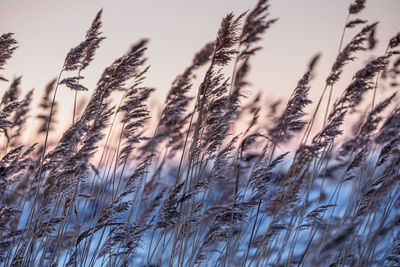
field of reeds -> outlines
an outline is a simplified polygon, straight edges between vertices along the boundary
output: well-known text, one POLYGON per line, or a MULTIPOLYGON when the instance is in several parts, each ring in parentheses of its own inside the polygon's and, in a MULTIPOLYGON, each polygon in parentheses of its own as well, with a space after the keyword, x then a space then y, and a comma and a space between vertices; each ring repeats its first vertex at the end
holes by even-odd
MULTIPOLYGON (((32 106, 33 90, 21 96, 21 76, 10 80, 0 76, 3 92, 0 109, 1 150, 0 171, 0 263, 4 266, 400 266, 400 131, 400 113, 397 77, 400 72, 400 33, 394 33, 384 53, 370 60, 354 73, 351 81, 345 88, 337 85, 348 63, 357 59, 358 54, 374 48, 377 23, 364 20, 359 14, 365 8, 365 0, 356 0, 350 5, 342 36, 338 42, 339 52, 318 99, 309 98, 310 81, 315 77, 319 55, 312 58, 304 74, 293 87, 291 98, 266 105, 256 93, 248 97, 247 88, 252 86, 248 78, 251 62, 261 48, 258 43, 279 20, 270 15, 268 0, 259 0, 254 8, 240 15, 228 14, 223 18, 214 40, 206 44, 194 55, 193 60, 173 82, 159 116, 150 116, 148 101, 155 89, 146 86, 148 66, 146 62, 147 39, 139 40, 105 69, 94 88, 85 88, 81 82, 104 38, 101 31, 103 9, 98 12, 82 42, 68 52, 58 76, 45 87, 38 107, 32 106), (73 89, 75 98, 71 105, 70 122, 63 126, 58 120, 57 90, 73 89), (387 96, 383 102, 376 101, 384 85, 387 96), (66 126, 63 136, 57 136, 54 128, 66 126), (82 91, 92 92, 89 101, 82 100, 82 91), (345 43, 349 28, 358 32, 345 43), (36 143, 27 143, 27 134, 35 137, 36 143), (333 100, 332 91, 340 91, 340 96, 333 100), (37 129, 33 127, 32 120, 40 124, 37 129)), ((18 44, 11 32, 0 35, 0 70, 5 68, 18 44)))

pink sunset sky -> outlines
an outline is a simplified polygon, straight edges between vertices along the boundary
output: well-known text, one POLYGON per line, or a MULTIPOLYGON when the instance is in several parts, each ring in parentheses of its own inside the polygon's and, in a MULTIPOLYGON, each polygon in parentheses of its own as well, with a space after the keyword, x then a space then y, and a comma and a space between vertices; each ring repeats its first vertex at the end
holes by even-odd
MULTIPOLYGON (((144 84, 158 88, 152 103, 161 103, 172 81, 190 63, 193 56, 203 45, 215 38, 221 20, 229 11, 238 14, 254 7, 256 0, 219 0, 185 1, 181 0, 159 1, 152 0, 144 1, 130 0, 98 1, 2 0, 0 6, 0 28, 2 33, 13 32, 20 45, 3 70, 2 75, 9 79, 23 74, 22 83, 23 90, 35 89, 36 102, 42 93, 42 89, 49 80, 57 76, 68 51, 82 41, 86 32, 99 9, 103 8, 103 34, 106 38, 97 53, 93 62, 82 75, 86 77, 83 83, 88 88, 93 89, 104 68, 128 49, 131 44, 142 38, 150 38, 150 43, 147 53, 148 63, 151 67, 144 84)), ((265 98, 276 99, 283 97, 286 101, 305 69, 310 58, 320 51, 322 55, 311 90, 311 98, 315 101, 323 88, 324 82, 337 55, 340 38, 351 1, 339 0, 270 0, 270 17, 280 19, 267 32, 259 45, 264 47, 252 61, 252 69, 249 79, 253 85, 249 90, 249 96, 255 95, 256 91, 262 90, 265 98)), ((336 95, 344 89, 359 66, 372 56, 384 54, 388 40, 400 30, 400 0, 368 0, 365 9, 357 16, 370 22, 380 21, 377 33, 378 45, 374 50, 358 54, 358 60, 346 67, 344 74, 336 89, 336 95)), ((74 93, 65 87, 60 87, 57 99, 60 103, 61 116, 70 117, 74 93)), ((357 32, 358 28, 346 32, 345 43, 357 32)), ((10 85, 3 82, 0 86, 3 91, 10 85)))

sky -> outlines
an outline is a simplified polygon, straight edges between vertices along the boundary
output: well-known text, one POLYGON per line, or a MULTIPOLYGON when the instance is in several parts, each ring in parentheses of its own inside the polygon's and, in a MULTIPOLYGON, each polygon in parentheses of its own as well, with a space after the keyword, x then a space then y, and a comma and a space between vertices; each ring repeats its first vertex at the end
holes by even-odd
MULTIPOLYGON (((118 57, 125 53, 130 45, 142 38, 150 38, 149 48, 146 54, 150 67, 145 84, 157 88, 157 92, 152 101, 156 103, 162 102, 172 81, 180 73, 189 65, 193 56, 205 43, 214 40, 222 18, 229 12, 239 14, 254 7, 256 0, 177 0, 161 1, 151 0, 141 1, 137 0, 89 1, 76 0, 62 1, 40 0, 0 0, 0 33, 13 32, 20 45, 1 73, 7 79, 22 75, 22 88, 26 91, 34 88, 37 102, 46 83, 58 74, 68 51, 83 40, 86 32, 97 12, 103 7, 103 34, 106 38, 102 43, 93 62, 82 74, 85 78, 83 84, 91 90, 84 95, 88 97, 104 69, 118 57)), ((259 43, 263 48, 252 61, 252 67, 249 79, 252 85, 248 93, 250 97, 260 90, 266 99, 288 98, 304 72, 310 58, 318 52, 322 55, 311 90, 311 98, 316 99, 324 87, 324 83, 337 54, 341 35, 351 0, 270 0, 270 18, 280 18, 266 33, 264 39, 259 43)), ((345 68, 345 73, 334 94, 338 94, 350 80, 355 71, 370 57, 383 54, 389 39, 400 30, 400 0, 367 0, 367 7, 357 16, 371 22, 380 21, 377 32, 378 44, 375 50, 359 54, 359 60, 345 68)), ((60 87, 57 99, 61 104, 62 116, 69 116, 72 109, 73 94, 67 87, 60 87)), ((356 30, 350 30, 345 37, 345 43, 355 34, 356 30)), ((2 82, 0 87, 2 93, 10 84, 2 82)))

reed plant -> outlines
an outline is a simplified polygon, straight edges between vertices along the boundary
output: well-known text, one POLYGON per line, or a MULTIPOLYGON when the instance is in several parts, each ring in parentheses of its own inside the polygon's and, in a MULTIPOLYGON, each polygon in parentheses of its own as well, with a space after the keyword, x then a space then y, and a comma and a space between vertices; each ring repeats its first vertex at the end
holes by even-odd
MULTIPOLYGON (((259 0, 254 8, 240 15, 228 14, 223 18, 215 39, 205 44, 171 84, 159 116, 153 116, 149 109, 149 99, 155 89, 148 86, 147 39, 139 40, 105 69, 94 88, 82 86, 83 73, 90 65, 97 52, 101 53, 103 9, 98 12, 82 42, 67 53, 57 78, 50 81, 43 91, 39 106, 32 107, 33 89, 21 96, 21 76, 9 81, 0 75, 1 85, 6 87, 0 105, 1 152, 0 165, 0 265, 5 266, 327 266, 400 266, 400 109, 397 95, 400 60, 400 32, 394 35, 383 54, 371 59, 355 72, 349 84, 342 88, 337 85, 348 63, 364 51, 375 47, 377 22, 368 22, 359 15, 365 7, 365 0, 355 0, 349 7, 341 38, 338 42, 338 53, 319 98, 312 101, 309 92, 320 54, 313 58, 286 101, 262 103, 262 92, 246 100, 251 83, 248 77, 252 60, 261 48, 259 44, 269 28, 280 21, 270 16, 268 0, 259 0), (74 92, 70 122, 64 124, 56 119, 58 114, 57 91, 66 87, 74 92), (376 97, 385 83, 392 86, 384 101, 378 103, 376 97), (33 144, 23 140, 26 132, 35 133, 39 141, 33 144), (91 91, 91 98, 82 105, 80 91, 91 91), (56 135, 55 125, 67 127, 61 137, 56 135), (356 28, 358 32, 351 38, 346 38, 349 28, 356 28), (336 100, 332 99, 334 89, 341 93, 336 100), (29 121, 34 121, 40 126, 35 130, 29 121)), ((0 35, 0 70, 4 68, 18 45, 11 32, 0 35)))

